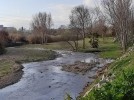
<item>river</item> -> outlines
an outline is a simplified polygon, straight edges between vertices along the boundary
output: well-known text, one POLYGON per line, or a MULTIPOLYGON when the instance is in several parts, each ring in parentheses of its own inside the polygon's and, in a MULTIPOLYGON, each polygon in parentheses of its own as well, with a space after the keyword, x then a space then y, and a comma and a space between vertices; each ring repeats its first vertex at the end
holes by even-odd
POLYGON ((83 91, 83 89, 87 83, 94 81, 93 77, 92 79, 91 77, 97 74, 97 70, 102 68, 106 64, 112 62, 109 60, 105 60, 100 58, 99 59, 97 55, 89 53, 83 53, 64 51, 57 51, 58 53, 62 55, 54 60, 44 61, 40 62, 36 62, 23 64, 24 67, 23 72, 24 70, 24 74, 23 76, 19 82, 2 89, 0 89, 0 100, 64 100, 66 94, 70 94, 73 98, 76 98, 79 94, 79 93, 83 91), (61 69, 62 67, 60 66, 67 64, 72 64, 76 61, 81 61, 89 63, 92 61, 97 61, 101 63, 97 65, 85 74, 86 75, 81 74, 77 74, 69 72, 62 71, 61 69))

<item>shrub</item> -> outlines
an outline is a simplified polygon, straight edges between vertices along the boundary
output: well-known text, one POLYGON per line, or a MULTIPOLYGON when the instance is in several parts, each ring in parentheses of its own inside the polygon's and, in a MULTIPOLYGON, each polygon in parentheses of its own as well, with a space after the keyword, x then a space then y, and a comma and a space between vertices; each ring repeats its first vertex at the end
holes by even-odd
POLYGON ((52 36, 48 36, 48 43, 54 42, 58 42, 63 41, 65 40, 61 37, 61 35, 54 36, 50 35, 52 36))
POLYGON ((8 36, 8 32, 4 31, 0 31, 0 44, 2 45, 6 45, 6 43, 7 43, 9 39, 8 36))
POLYGON ((28 43, 33 44, 41 44, 42 42, 42 37, 40 35, 30 34, 29 37, 28 35, 26 41, 27 39, 28 43))
POLYGON ((90 37, 92 37, 90 41, 88 42, 90 43, 92 48, 98 48, 99 47, 98 42, 98 37, 99 37, 98 33, 92 33, 94 34, 90 37))
POLYGON ((10 41, 15 42, 26 42, 26 40, 25 36, 22 35, 24 34, 16 33, 10 33, 9 36, 10 41))
POLYGON ((3 45, 0 43, 0 55, 4 54, 6 51, 3 45))
POLYGON ((94 90, 90 93, 89 94, 88 96, 80 100, 133 100, 134 96, 134 70, 130 70, 132 69, 126 71, 122 71, 122 72, 119 76, 118 74, 119 78, 118 76, 114 81, 110 83, 111 82, 105 83, 107 84, 103 86, 99 89, 94 90))
POLYGON ((92 47, 93 48, 98 48, 99 47, 98 42, 98 40, 96 38, 95 40, 91 40, 90 43, 92 47))

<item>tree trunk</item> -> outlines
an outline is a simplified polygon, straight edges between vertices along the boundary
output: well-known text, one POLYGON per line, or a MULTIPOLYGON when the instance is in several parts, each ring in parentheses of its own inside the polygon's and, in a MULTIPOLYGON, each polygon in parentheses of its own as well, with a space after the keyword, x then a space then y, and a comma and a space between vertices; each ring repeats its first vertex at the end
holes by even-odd
POLYGON ((73 45, 68 41, 66 41, 72 48, 74 52, 75 50, 75 49, 73 45))
POLYGON ((123 34, 122 44, 123 52, 126 52, 127 48, 127 44, 126 46, 127 42, 126 44, 127 39, 126 34, 123 34))
POLYGON ((83 49, 85 49, 85 38, 83 38, 83 49))
POLYGON ((85 33, 84 31, 83 36, 83 49, 85 49, 85 42, 86 44, 85 40, 85 36, 86 38, 85 33))

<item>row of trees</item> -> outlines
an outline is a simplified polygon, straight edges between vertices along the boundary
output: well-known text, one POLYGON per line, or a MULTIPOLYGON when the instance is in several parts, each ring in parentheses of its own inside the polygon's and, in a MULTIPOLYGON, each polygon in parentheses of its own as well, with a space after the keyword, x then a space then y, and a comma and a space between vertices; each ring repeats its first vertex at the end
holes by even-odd
POLYGON ((113 27, 116 32, 116 37, 118 41, 119 41, 124 52, 126 51, 128 47, 134 43, 134 9, 133 5, 132 0, 102 0, 102 4, 105 11, 105 13, 108 17, 107 18, 109 22, 109 24, 113 26, 113 27))
MULTIPOLYGON (((66 27, 61 27, 63 37, 72 48, 77 51, 79 47, 79 43, 78 40, 81 39, 82 39, 83 43, 83 49, 87 48, 86 47, 85 38, 88 37, 92 40, 90 41, 93 47, 98 47, 98 40, 96 39, 97 35, 97 33, 100 33, 104 40, 104 34, 106 33, 107 29, 108 26, 112 27, 113 30, 116 34, 116 40, 118 40, 124 52, 127 50, 128 46, 132 45, 134 42, 134 12, 132 4, 132 0, 102 0, 102 7, 100 8, 105 8, 101 11, 99 7, 93 8, 89 8, 83 5, 78 6, 73 8, 69 17, 70 19, 70 24, 66 27)), ((40 12, 40 13, 34 16, 33 21, 31 25, 33 30, 33 33, 39 33, 42 37, 42 44, 47 42, 48 39, 47 38, 50 32, 51 32, 51 28, 53 24, 51 14, 43 13, 40 12)))
MULTIPOLYGON (((95 38, 94 35, 95 31, 93 31, 94 26, 98 26, 99 27, 97 28, 102 30, 100 31, 104 31, 105 25, 104 17, 99 8, 91 9, 90 10, 86 7, 83 5, 79 6, 78 6, 72 9, 71 15, 69 16, 70 20, 70 24, 66 27, 62 26, 60 29, 62 33, 62 37, 73 49, 77 51, 79 46, 78 40, 81 39, 83 40, 83 49, 85 49, 85 38, 88 37, 92 37, 92 42, 95 42, 95 38), (73 42, 74 44, 70 43, 73 42)), ((43 13, 42 14, 41 12, 34 16, 31 26, 34 34, 35 33, 39 33, 42 37, 42 44, 47 42, 49 33, 50 35, 52 24, 53 26, 51 14, 43 13)), ((101 32, 103 33, 105 32, 101 32)))
POLYGON ((33 33, 37 34, 35 33, 39 33, 42 37, 42 44, 45 43, 47 43, 48 39, 49 38, 47 38, 49 33, 50 33, 51 28, 53 24, 51 14, 47 14, 46 12, 42 13, 40 11, 40 13, 34 16, 33 21, 31 25, 33 32, 33 33))

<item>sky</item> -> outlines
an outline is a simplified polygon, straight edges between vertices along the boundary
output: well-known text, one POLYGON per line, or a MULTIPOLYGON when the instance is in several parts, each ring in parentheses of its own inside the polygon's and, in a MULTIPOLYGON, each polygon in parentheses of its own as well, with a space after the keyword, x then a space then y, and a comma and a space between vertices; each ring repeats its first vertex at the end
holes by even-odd
POLYGON ((61 25, 65 25, 69 24, 69 16, 71 12, 71 9, 76 6, 84 4, 85 5, 89 7, 93 7, 99 3, 101 1, 99 0, 0 0, 0 25, 4 25, 6 27, 16 27, 18 30, 21 27, 23 27, 27 29, 30 29, 30 24, 32 20, 33 16, 39 12, 44 12, 51 13, 54 25, 54 26, 52 27, 57 28, 61 25))

